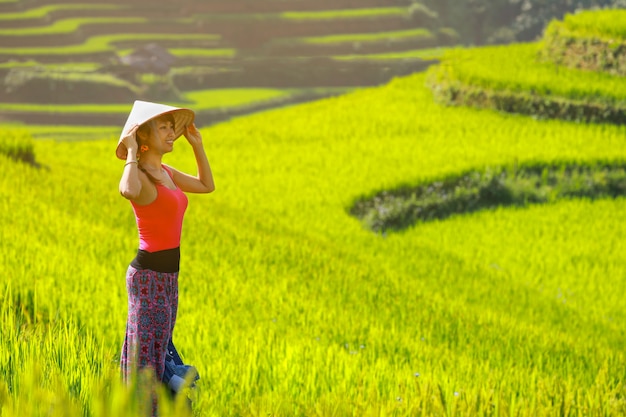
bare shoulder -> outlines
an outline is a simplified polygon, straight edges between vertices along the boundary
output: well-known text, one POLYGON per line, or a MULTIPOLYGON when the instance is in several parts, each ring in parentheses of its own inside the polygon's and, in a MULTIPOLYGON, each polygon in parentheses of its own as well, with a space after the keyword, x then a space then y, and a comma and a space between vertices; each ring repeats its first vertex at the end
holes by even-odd
POLYGON ((178 184, 179 181, 184 180, 182 179, 188 175, 185 173, 169 165, 163 164, 163 167, 169 176, 174 182, 178 184))
POLYGON ((163 168, 171 175, 179 174, 182 172, 171 166, 166 164, 162 164, 163 168))
POLYGON ((157 191, 156 187, 149 178, 143 171, 139 170, 139 178, 141 182, 141 190, 139 196, 132 201, 136 204, 141 205, 145 205, 149 204, 155 200, 157 196, 157 191))

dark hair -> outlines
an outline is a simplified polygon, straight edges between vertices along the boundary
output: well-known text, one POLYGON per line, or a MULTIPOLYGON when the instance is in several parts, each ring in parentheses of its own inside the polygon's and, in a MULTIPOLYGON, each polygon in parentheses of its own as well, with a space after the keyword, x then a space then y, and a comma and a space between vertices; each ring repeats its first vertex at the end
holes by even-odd
MULTIPOLYGON (((152 127, 155 122, 162 121, 166 121, 171 122, 175 130, 176 127, 175 124, 175 120, 174 116, 170 113, 166 113, 150 120, 146 122, 139 126, 137 132, 136 136, 138 144, 141 150, 142 143, 141 136, 150 137, 152 134, 152 127)), ((144 169, 144 168, 139 161, 138 166, 141 171, 145 173, 152 183, 156 184, 160 184, 163 182, 154 177, 154 176, 144 169)))
MULTIPOLYGON (((164 120, 171 122, 175 130, 176 128, 175 118, 172 113, 167 113, 156 117, 142 124, 138 127, 137 134, 137 138, 140 138, 140 133, 146 136, 150 136, 152 133, 152 126, 155 122, 164 120)), ((138 144, 141 145, 141 143, 138 144)))

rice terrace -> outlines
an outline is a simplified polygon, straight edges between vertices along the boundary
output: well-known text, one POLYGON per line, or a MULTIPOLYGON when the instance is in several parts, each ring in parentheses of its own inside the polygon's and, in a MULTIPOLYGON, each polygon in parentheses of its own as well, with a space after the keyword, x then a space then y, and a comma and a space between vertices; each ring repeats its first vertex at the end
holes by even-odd
MULTIPOLYGON (((128 308, 124 275, 137 247, 135 217, 117 190, 123 163, 115 157, 116 142, 133 100, 141 99, 194 109, 217 185, 214 193, 201 197, 191 194, 181 241, 180 301, 174 339, 185 360, 195 363, 201 378, 187 397, 173 400, 159 390, 161 416, 626 416, 626 105, 626 10, 617 7, 580 10, 552 18, 531 41, 496 28, 472 38, 444 14, 447 2, 400 0, 184 0, 179 2, 48 0, 0 0, 0 263, 0 416, 146 416, 137 385, 124 386, 118 368, 128 308)), ((164 162, 194 173, 194 153, 182 139, 164 162)))

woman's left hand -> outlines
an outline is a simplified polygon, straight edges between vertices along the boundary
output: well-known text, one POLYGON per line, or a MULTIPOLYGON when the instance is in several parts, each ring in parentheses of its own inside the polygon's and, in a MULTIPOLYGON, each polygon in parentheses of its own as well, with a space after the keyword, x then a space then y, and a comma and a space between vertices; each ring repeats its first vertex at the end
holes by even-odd
POLYGON ((183 133, 185 137, 192 146, 201 146, 202 144, 202 137, 200 132, 197 128, 193 122, 191 125, 188 125, 183 133))

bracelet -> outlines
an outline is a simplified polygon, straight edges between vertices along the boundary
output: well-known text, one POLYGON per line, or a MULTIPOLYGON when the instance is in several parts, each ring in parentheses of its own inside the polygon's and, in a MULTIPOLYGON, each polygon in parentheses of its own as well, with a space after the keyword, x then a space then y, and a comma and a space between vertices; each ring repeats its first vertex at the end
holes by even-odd
POLYGON ((124 166, 124 167, 128 165, 133 163, 137 163, 138 165, 138 161, 128 161, 130 162, 126 162, 124 166))

